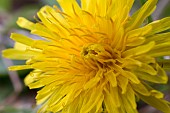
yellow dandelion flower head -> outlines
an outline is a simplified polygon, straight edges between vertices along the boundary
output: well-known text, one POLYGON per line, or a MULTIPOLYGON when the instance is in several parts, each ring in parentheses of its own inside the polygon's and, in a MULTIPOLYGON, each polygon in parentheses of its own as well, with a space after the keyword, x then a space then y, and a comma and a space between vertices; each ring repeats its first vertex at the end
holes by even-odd
POLYGON ((29 86, 30 89, 41 88, 36 96, 37 104, 42 104, 42 106, 39 110, 40 113, 45 112, 82 113, 100 113, 104 112, 111 113, 137 113, 137 106, 136 102, 137 98, 166 113, 170 113, 170 108, 167 101, 163 100, 163 94, 149 86, 147 82, 158 83, 167 83, 168 78, 165 71, 159 64, 161 61, 157 58, 170 55, 170 32, 162 32, 169 29, 170 29, 170 16, 150 23, 146 25, 143 24, 145 19, 156 9, 157 0, 149 0, 138 10, 131 16, 128 14, 133 4, 134 0, 81 0, 81 4, 78 4, 76 0, 57 0, 61 7, 61 9, 56 6, 52 7, 48 6, 44 6, 37 14, 40 21, 34 23, 21 17, 18 19, 17 24, 21 27, 30 30, 32 34, 42 37, 44 39, 35 40, 29 37, 20 34, 14 33, 10 37, 17 42, 15 48, 4 50, 3 53, 4 56, 11 59, 26 60, 26 64, 24 65, 12 66, 8 68, 11 70, 34 69, 25 79, 25 83, 29 86))

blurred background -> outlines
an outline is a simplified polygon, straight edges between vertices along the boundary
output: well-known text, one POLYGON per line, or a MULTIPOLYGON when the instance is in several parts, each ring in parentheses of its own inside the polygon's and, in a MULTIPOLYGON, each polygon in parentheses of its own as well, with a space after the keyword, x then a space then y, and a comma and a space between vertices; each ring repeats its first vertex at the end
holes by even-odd
MULTIPOLYGON (((37 110, 39 106, 36 106, 35 103, 36 90, 29 90, 24 84, 24 77, 32 70, 28 70, 13 72, 9 72, 6 67, 16 64, 22 64, 25 62, 23 61, 12 61, 1 57, 1 52, 3 49, 12 47, 14 43, 9 37, 12 32, 17 32, 26 35, 31 35, 28 33, 30 32, 20 28, 16 25, 16 21, 18 17, 24 17, 30 20, 34 21, 34 17, 36 16, 36 12, 43 6, 46 5, 50 5, 52 6, 53 4, 58 5, 56 1, 57 0, 0 0, 0 113, 36 113, 37 110)), ((170 16, 170 0, 159 0, 158 5, 156 10, 148 20, 147 22, 150 22, 154 20, 160 19, 164 17, 170 16)), ((149 106, 141 101, 139 102, 138 103, 138 108, 140 113, 162 113, 149 106)), ((170 82, 166 85, 153 85, 153 87, 165 93, 165 99, 166 99, 170 101, 170 82)), ((137 9, 143 4, 145 0, 135 0, 135 2, 131 12, 132 13, 137 9)), ((80 0, 78 0, 79 3, 80 0)), ((34 37, 36 36, 31 36, 34 37)))

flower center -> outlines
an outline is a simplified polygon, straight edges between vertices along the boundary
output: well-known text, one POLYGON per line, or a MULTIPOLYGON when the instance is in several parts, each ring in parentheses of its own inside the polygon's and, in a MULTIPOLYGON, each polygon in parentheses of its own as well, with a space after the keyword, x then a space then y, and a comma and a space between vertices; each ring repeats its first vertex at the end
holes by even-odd
POLYGON ((95 62, 92 64, 96 67, 104 69, 108 69, 109 70, 115 66, 112 65, 120 65, 120 62, 119 62, 121 58, 120 53, 118 51, 111 49, 113 48, 108 48, 111 46, 108 46, 108 47, 101 44, 90 44, 86 46, 85 45, 81 53, 82 58, 86 60, 86 61, 93 62, 95 62))
POLYGON ((91 44, 89 45, 84 47, 82 53, 81 52, 82 56, 83 57, 89 59, 96 59, 101 53, 105 51, 104 47, 100 44, 91 44))

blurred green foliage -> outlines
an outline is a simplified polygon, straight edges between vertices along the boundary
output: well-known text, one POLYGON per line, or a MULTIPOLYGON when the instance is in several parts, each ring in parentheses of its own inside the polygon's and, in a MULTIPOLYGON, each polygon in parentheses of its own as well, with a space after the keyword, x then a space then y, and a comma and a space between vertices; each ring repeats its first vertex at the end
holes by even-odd
POLYGON ((0 0, 0 10, 4 10, 7 11, 11 9, 11 5, 12 1, 11 3, 12 0, 0 0))
POLYGON ((5 76, 3 75, 7 75, 7 69, 6 69, 2 60, 1 58, 0 61, 0 77, 5 76))
POLYGON ((41 2, 44 4, 52 6, 55 5, 59 6, 59 4, 55 1, 57 0, 42 0, 41 2))
POLYGON ((6 106, 5 109, 1 110, 0 109, 0 113, 36 113, 34 112, 30 109, 17 109, 13 107, 9 106, 6 106))
POLYGON ((0 85, 0 92, 1 90, 0 97, 0 102, 2 102, 6 96, 10 94, 11 92, 12 94, 12 89, 11 85, 13 84, 11 84, 9 79, 4 78, 0 78, 1 79, 0 82, 1 80, 0 85), (2 91, 3 91, 3 92, 2 93, 2 91))
POLYGON ((170 16, 170 0, 169 3, 168 2, 167 7, 164 7, 164 9, 160 16, 161 18, 165 17, 170 16))

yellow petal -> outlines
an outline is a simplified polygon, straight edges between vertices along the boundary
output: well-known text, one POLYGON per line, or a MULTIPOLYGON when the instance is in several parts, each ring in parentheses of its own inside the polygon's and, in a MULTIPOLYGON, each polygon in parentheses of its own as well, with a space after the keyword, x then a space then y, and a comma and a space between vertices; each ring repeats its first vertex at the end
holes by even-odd
POLYGON ((137 106, 136 103, 135 93, 134 92, 130 85, 128 85, 127 92, 125 94, 126 97, 125 97, 130 103, 133 109, 135 110, 137 106))
MULTIPOLYGON (((132 104, 135 102, 131 103, 132 100, 133 101, 135 101, 133 97, 131 97, 129 98, 130 95, 124 95, 126 94, 122 95, 121 94, 122 103, 127 113, 138 113, 136 109, 137 108, 133 108, 134 105, 132 104), (131 100, 130 102, 130 98, 131 100)), ((131 96, 133 96, 132 94, 131 96)))
POLYGON ((123 76, 127 78, 131 81, 136 84, 139 84, 140 82, 136 75, 133 73, 129 71, 122 71, 121 75, 122 73, 122 77, 123 76))
POLYGON ((29 51, 25 50, 26 51, 14 49, 7 49, 2 52, 2 53, 4 57, 15 60, 26 60, 32 58, 34 56, 40 54, 38 53, 33 51, 29 51))
POLYGON ((54 90, 55 93, 56 94, 51 96, 48 104, 49 104, 48 110, 52 111, 51 110, 54 112, 57 112, 63 109, 66 104, 67 104, 68 100, 68 99, 70 96, 73 90, 74 87, 75 89, 75 84, 72 84, 68 85, 68 83, 65 83, 64 85, 57 87, 58 88, 54 90))
POLYGON ((160 99, 164 97, 164 94, 161 92, 154 89, 146 83, 143 82, 144 85, 145 83, 145 87, 151 92, 151 95, 157 98, 161 98, 160 99))
POLYGON ((109 0, 108 7, 109 5, 108 9, 107 13, 108 12, 107 16, 110 17, 115 18, 119 21, 124 22, 124 20, 126 20, 128 15, 129 15, 130 10, 134 2, 134 0, 125 0, 127 1, 123 0, 118 0, 120 1, 114 0, 109 0), (119 19, 121 20, 118 20, 119 19))
POLYGON ((106 106, 106 108, 109 113, 113 113, 117 111, 118 111, 118 107, 122 106, 121 105, 120 97, 117 87, 112 88, 114 87, 110 87, 108 91, 108 89, 104 89, 105 93, 105 97, 104 102, 106 106))
POLYGON ((157 45, 158 44, 168 42, 170 42, 170 37, 169 39, 170 35, 170 32, 166 32, 168 33, 164 33, 152 35, 147 37, 145 43, 152 41, 155 41, 157 45))
POLYGON ((161 98, 159 99, 163 98, 164 94, 156 90, 151 90, 151 95, 157 98, 161 98))
POLYGON ((15 66, 11 66, 7 69, 12 70, 14 70, 12 71, 19 70, 30 69, 34 68, 30 65, 19 65, 15 66))
POLYGON ((116 74, 112 71, 110 71, 106 73, 105 76, 108 81, 109 81, 112 86, 112 87, 116 87, 117 85, 116 74))
POLYGON ((75 17, 76 14, 80 14, 81 10, 76 0, 57 0, 61 7, 62 7, 64 13, 65 12, 67 14, 71 16, 74 15, 75 17))
POLYGON ((98 1, 94 0, 81 0, 81 3, 82 9, 92 14, 94 14, 96 7, 96 2, 98 1))
POLYGON ((148 96, 151 94, 148 90, 142 83, 138 84, 137 85, 132 83, 131 85, 134 91, 135 91, 143 95, 148 96))
POLYGON ((16 41, 16 42, 20 42, 21 43, 29 46, 33 45, 34 40, 24 35, 15 33, 12 33, 10 37, 12 39, 16 41))
POLYGON ((167 101, 160 99, 156 98, 153 96, 146 96, 139 94, 138 95, 141 99, 142 100, 152 106, 161 111, 165 113, 170 113, 170 108, 167 101))
POLYGON ((130 67, 134 68, 141 67, 142 66, 142 62, 139 61, 132 58, 126 58, 123 63, 122 66, 124 68, 132 68, 130 67))
POLYGON ((150 35, 155 34, 166 30, 169 29, 170 29, 170 17, 166 17, 160 20, 154 21, 151 23, 145 26, 148 27, 146 26, 151 26, 152 28, 152 30, 147 34, 150 35))
POLYGON ((34 27, 35 24, 34 23, 29 21, 26 19, 22 17, 19 17, 17 21, 17 23, 20 27, 30 30, 34 28, 35 26, 34 27))
POLYGON ((164 42, 166 43, 162 43, 155 45, 155 46, 152 50, 147 53, 149 55, 155 57, 163 56, 167 56, 170 55, 170 51, 169 53, 170 49, 170 42, 164 42))
POLYGON ((146 24, 146 26, 132 30, 128 32, 127 32, 126 36, 127 34, 127 39, 130 38, 130 39, 134 37, 144 37, 151 32, 153 28, 151 27, 153 26, 147 26, 146 24))
POLYGON ((25 44, 26 47, 29 46, 33 48, 42 49, 44 49, 48 44, 49 46, 49 42, 48 42, 44 40, 34 40, 29 37, 22 35, 23 34, 12 33, 10 37, 12 39, 16 41, 17 42, 22 43, 20 44, 25 44))
POLYGON ((14 47, 14 49, 25 51, 27 48, 31 48, 30 47, 24 44, 17 42, 15 42, 14 47))
POLYGON ((167 81, 167 75, 165 74, 163 74, 159 76, 154 76, 144 72, 139 72, 141 71, 137 72, 139 71, 135 72, 137 76, 141 79, 151 82, 156 83, 166 83, 167 81))
POLYGON ((80 111, 80 113, 87 113, 98 103, 101 98, 103 98, 103 96, 102 92, 100 88, 98 88, 100 89, 96 88, 91 89, 93 90, 90 95, 86 95, 90 97, 89 98, 86 103, 85 102, 80 111))
POLYGON ((38 13, 38 15, 41 20, 47 28, 47 30, 48 30, 52 31, 53 35, 55 33, 59 36, 57 37, 62 37, 66 38, 70 35, 69 32, 68 33, 70 27, 69 26, 68 21, 66 21, 66 20, 62 14, 63 13, 60 13, 55 10, 49 6, 44 6, 38 13))
POLYGON ((116 107, 120 107, 121 105, 120 98, 119 94, 118 87, 110 87, 110 96, 114 97, 113 98, 115 108, 116 107))
POLYGON ((79 97, 75 98, 75 100, 67 107, 69 108, 64 109, 63 112, 68 113, 77 113, 78 111, 78 106, 80 106, 80 102, 78 100, 81 98, 79 97))
POLYGON ((150 65, 143 63, 142 64, 140 67, 134 67, 130 69, 137 71, 144 72, 145 72, 151 75, 157 75, 157 70, 153 69, 155 68, 150 65))
POLYGON ((124 57, 128 57, 140 55, 144 53, 146 53, 152 49, 154 47, 155 43, 153 42, 151 42, 145 45, 143 45, 127 50, 122 53, 123 58, 124 57))
POLYGON ((126 31, 129 31, 139 27, 140 25, 141 27, 141 25, 146 18, 155 10, 156 6, 156 4, 158 0, 148 0, 138 11, 133 14, 129 21, 125 26, 126 26, 126 31))
POLYGON ((155 58, 148 55, 139 55, 141 56, 136 56, 133 58, 139 61, 147 64, 154 63, 156 62, 155 58))
POLYGON ((97 0, 97 4, 95 5, 97 5, 96 9, 97 15, 98 15, 102 17, 106 16, 107 10, 109 4, 108 3, 109 0, 97 0), (102 7, 102 8, 101 9, 101 7, 102 7))
POLYGON ((35 82, 36 81, 37 81, 38 76, 42 75, 41 74, 41 71, 39 70, 35 70, 31 71, 25 78, 24 81, 25 85, 28 85, 35 82))
POLYGON ((128 82, 128 78, 127 78, 123 76, 120 76, 120 74, 117 78, 119 87, 122 89, 122 94, 124 94, 127 90, 128 82))
POLYGON ((95 77, 91 78, 85 85, 84 87, 85 91, 87 89, 89 89, 97 85, 97 84, 100 80, 101 79, 100 76, 102 76, 103 72, 102 71, 98 71, 98 72, 95 77))
POLYGON ((59 36, 51 31, 43 25, 39 23, 36 23, 35 26, 35 28, 31 30, 31 33, 36 35, 41 36, 44 38, 48 39, 49 40, 57 41, 61 38, 59 36))
POLYGON ((137 46, 143 44, 145 41, 145 37, 135 37, 131 38, 128 38, 126 43, 128 44, 125 46, 137 46))

